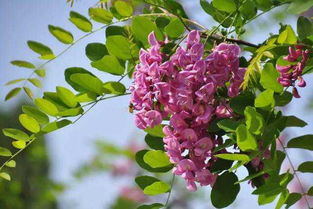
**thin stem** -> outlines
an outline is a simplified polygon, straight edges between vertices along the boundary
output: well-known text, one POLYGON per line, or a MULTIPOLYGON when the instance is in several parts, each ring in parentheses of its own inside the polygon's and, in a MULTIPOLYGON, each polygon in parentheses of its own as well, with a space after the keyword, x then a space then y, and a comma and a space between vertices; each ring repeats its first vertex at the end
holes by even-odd
MULTIPOLYGON (((278 137, 277 141, 278 140, 283 150, 286 155, 292 170, 301 188, 303 194, 304 194, 306 193, 303 185, 302 184, 300 179, 293 164, 289 155, 288 154, 286 149, 280 139, 278 137)), ((308 200, 305 194, 304 196, 304 198, 308 207, 308 209, 310 209, 311 208, 308 200)))
POLYGON ((34 138, 29 141, 25 146, 24 148, 20 149, 16 152, 9 158, 1 165, 0 170, 1 171, 6 164, 10 161, 14 159, 17 155, 26 149, 36 138, 35 136, 34 138))
POLYGON ((175 174, 173 174, 171 182, 171 187, 167 198, 166 202, 164 206, 164 208, 168 208, 167 207, 169 203, 170 197, 172 192, 175 179, 175 174))

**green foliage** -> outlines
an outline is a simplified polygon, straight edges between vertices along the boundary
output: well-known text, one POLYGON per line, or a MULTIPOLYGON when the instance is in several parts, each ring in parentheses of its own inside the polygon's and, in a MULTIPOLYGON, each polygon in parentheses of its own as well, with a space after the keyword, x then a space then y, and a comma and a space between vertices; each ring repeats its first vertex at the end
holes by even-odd
POLYGON ((21 89, 22 88, 17 87, 19 88, 15 88, 8 92, 8 93, 5 97, 5 101, 9 100, 15 97, 20 93, 21 89))
POLYGON ((156 125, 158 126, 154 126, 153 128, 146 128, 145 131, 146 132, 151 135, 157 137, 163 137, 165 136, 163 132, 163 126, 161 125, 156 125))
POLYGON ((170 22, 165 26, 164 30, 169 37, 173 38, 177 38, 181 36, 185 30, 184 26, 180 19, 176 18, 172 18, 170 22))
POLYGON ((108 53, 107 49, 105 45, 101 43, 89 43, 86 47, 85 51, 86 55, 91 61, 95 61, 100 60, 103 56, 108 54, 108 53))
POLYGON ((216 154, 215 156, 222 159, 236 161, 242 161, 249 162, 251 160, 249 156, 244 154, 216 154))
POLYGON ((15 61, 11 61, 11 64, 16 66, 25 68, 34 69, 35 67, 35 65, 27 61, 19 60, 13 60, 15 61))
POLYGON ((241 121, 235 121, 232 119, 224 119, 220 121, 217 124, 217 126, 227 132, 235 132, 237 128, 241 123, 241 121))
POLYGON ((107 82, 103 84, 104 92, 104 93, 108 94, 112 94, 119 95, 124 94, 126 90, 126 88, 122 83, 118 82, 117 82, 109 81, 111 82, 107 82))
POLYGON ((236 198, 240 190, 240 185, 234 183, 238 181, 238 177, 233 173, 229 172, 226 172, 219 176, 218 177, 212 189, 211 196, 211 200, 213 205, 217 208, 224 208, 230 205, 236 198))
POLYGON ((92 31, 92 27, 93 27, 91 22, 84 16, 76 12, 72 11, 70 13, 70 17, 69 19, 76 27, 84 32, 88 32, 92 31))
POLYGON ((59 112, 57 108, 53 103, 48 100, 40 98, 38 98, 34 100, 35 104, 39 109, 40 110, 45 113, 52 116, 57 116, 59 112))
POLYGON ((289 141, 288 142, 287 147, 290 148, 297 148, 304 149, 313 150, 313 135, 305 135, 298 137, 294 138, 289 141))
POLYGON ((265 123, 263 118, 261 114, 257 112, 255 108, 248 106, 245 109, 244 114, 245 116, 247 129, 252 133, 256 135, 258 135, 262 133, 263 132, 264 124, 265 123))
POLYGON ((143 157, 144 162, 153 168, 160 168, 170 166, 171 164, 168 157, 164 151, 158 150, 152 150, 145 153, 145 155, 143 157))
POLYGON ((167 165, 169 166, 158 168, 160 167, 154 168, 152 167, 144 161, 144 158, 145 154, 149 152, 148 150, 142 150, 138 152, 137 152, 135 157, 136 161, 140 167, 150 172, 159 173, 163 173, 168 171, 172 169, 174 167, 171 165, 167 165))
POLYGON ((144 194, 149 195, 157 195, 168 192, 170 189, 170 185, 154 177, 148 176, 138 176, 140 177, 136 177, 135 181, 139 187, 143 190, 144 194))
POLYGON ((237 142, 238 145, 240 149, 244 151, 253 150, 257 150, 257 143, 255 138, 250 132, 248 128, 243 124, 242 124, 238 126, 236 130, 237 142))
POLYGON ((55 57, 55 55, 54 55, 52 50, 47 46, 41 43, 34 41, 28 41, 27 43, 30 49, 34 51, 34 52, 39 54, 41 59, 51 59, 55 57))
POLYGON ((78 85, 85 90, 88 91, 95 93, 99 95, 103 94, 104 90, 102 81, 98 78, 89 74, 83 73, 76 73, 72 75, 71 74, 70 79, 71 81, 78 85))
POLYGON ((303 40, 307 38, 308 37, 313 35, 313 24, 308 18, 301 16, 298 18, 297 25, 297 31, 300 39, 303 40))
POLYGON ((147 134, 145 137, 145 141, 148 146, 153 149, 158 150, 163 150, 164 152, 164 143, 162 138, 160 137, 150 136, 152 135, 147 134))
POLYGON ((164 205, 159 203, 152 203, 154 204, 146 205, 142 205, 137 208, 138 209, 159 209, 163 207, 164 207, 164 205))
POLYGON ((255 107, 267 109, 270 109, 274 107, 275 105, 274 94, 273 90, 265 90, 259 94, 255 100, 255 107))
POLYGON ((112 13, 105 9, 101 8, 89 8, 89 15, 94 21, 105 24, 108 24, 112 22, 113 17, 112 13))
POLYGON ((38 122, 33 118, 30 116, 26 114, 22 114, 19 116, 19 120, 23 127, 29 131, 33 133, 38 133, 40 130, 40 126, 38 122))
POLYGON ((113 35, 115 36, 111 36, 107 37, 106 42, 106 46, 110 54, 111 54, 123 60, 127 60, 132 58, 131 50, 130 49, 131 47, 129 41, 123 36, 117 35, 113 35))
POLYGON ((298 171, 305 173, 307 172, 312 173, 313 173, 313 161, 307 161, 309 162, 305 162, 301 164, 300 164, 297 170, 298 171))
POLYGON ((63 29, 63 28, 51 25, 48 26, 49 31, 56 39, 65 44, 72 44, 74 40, 73 36, 70 32, 63 29))
POLYGON ((268 63, 266 64, 265 64, 261 74, 260 82, 265 89, 269 89, 279 93, 283 91, 283 87, 282 85, 278 83, 277 79, 279 76, 279 72, 274 68, 273 64, 269 63, 268 63))
POLYGON ((114 3, 114 6, 119 14, 124 17, 127 17, 132 15, 133 13, 133 9, 131 4, 127 2, 119 0, 114 3))
POLYGON ((115 75, 121 75, 123 74, 125 70, 123 66, 121 64, 119 60, 115 56, 111 55, 107 55, 103 57, 102 58, 102 59, 95 61, 91 63, 92 67, 93 67, 101 71, 102 71, 115 75))
POLYGON ((236 9, 236 4, 234 0, 213 0, 212 3, 213 1, 213 6, 217 9, 221 11, 222 11, 226 12, 231 13, 235 11, 236 11, 237 7, 236 9))

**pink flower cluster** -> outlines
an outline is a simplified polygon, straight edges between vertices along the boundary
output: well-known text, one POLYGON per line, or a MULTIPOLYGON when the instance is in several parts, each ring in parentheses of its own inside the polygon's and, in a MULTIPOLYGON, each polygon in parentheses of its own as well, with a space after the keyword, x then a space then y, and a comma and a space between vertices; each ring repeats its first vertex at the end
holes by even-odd
POLYGON ((196 181, 202 186, 215 184, 216 174, 212 174, 209 170, 212 164, 215 159, 212 155, 212 151, 217 143, 217 136, 208 132, 209 123, 216 118, 226 118, 232 116, 232 111, 226 100, 216 96, 218 88, 227 88, 229 97, 234 97, 238 95, 240 91, 240 86, 243 80, 245 69, 239 67, 239 59, 240 49, 237 45, 224 43, 220 44, 213 49, 212 53, 204 58, 204 45, 201 43, 199 31, 191 31, 188 35, 185 47, 178 47, 175 53, 168 60, 160 50, 162 43, 156 40, 154 33, 149 34, 148 40, 151 46, 147 51, 142 49, 140 52, 140 64, 137 65, 134 74, 134 83, 130 89, 132 93, 131 103, 136 111, 135 120, 136 126, 142 129, 160 124, 164 120, 169 119, 169 124, 163 127, 165 148, 171 162, 175 164, 174 174, 182 176, 187 181, 187 188, 192 191, 196 191, 196 181))
POLYGON ((305 87, 306 83, 302 77, 302 73, 308 59, 309 50, 303 50, 303 46, 298 45, 294 47, 289 47, 289 55, 285 56, 283 59, 289 62, 290 62, 290 64, 285 66, 277 65, 276 66, 276 67, 280 74, 280 76, 277 81, 285 87, 293 86, 293 94, 295 98, 300 98, 300 94, 299 96, 296 86, 295 88, 295 83, 298 79, 298 84, 296 84, 300 87, 305 87))

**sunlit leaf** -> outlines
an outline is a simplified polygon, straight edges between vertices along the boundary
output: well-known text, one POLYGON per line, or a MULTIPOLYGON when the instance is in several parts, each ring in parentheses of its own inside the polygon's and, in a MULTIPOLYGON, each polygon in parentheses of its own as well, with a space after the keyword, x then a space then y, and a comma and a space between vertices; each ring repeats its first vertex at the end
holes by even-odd
POLYGON ((0 175, 0 177, 8 181, 11 181, 11 178, 9 174, 5 172, 1 172, 0 175))
POLYGON ((94 76, 88 74, 82 73, 77 73, 70 76, 71 81, 72 81, 80 86, 86 90, 96 93, 99 95, 103 94, 103 84, 101 80, 94 76))
POLYGON ((58 110, 56 106, 51 102, 45 99, 40 98, 36 98, 38 99, 35 99, 35 103, 38 108, 43 112, 49 115, 53 116, 57 116, 58 114, 58 110))
POLYGON ((42 86, 41 81, 39 79, 35 78, 31 78, 27 80, 32 83, 35 87, 41 88, 42 86))
POLYGON ((15 88, 8 92, 8 93, 5 98, 5 101, 9 100, 15 97, 20 93, 21 89, 22 88, 17 87, 19 88, 15 88))
POLYGON ((31 63, 27 61, 19 60, 13 60, 15 61, 11 61, 11 64, 16 66, 25 68, 34 69, 36 68, 35 65, 34 65, 31 63))
POLYGON ((19 116, 19 120, 23 127, 29 131, 33 133, 38 133, 40 130, 40 126, 38 122, 33 118, 30 116, 26 114, 22 114, 19 116))
POLYGON ((24 141, 13 141, 12 144, 15 148, 20 149, 24 149, 26 146, 26 142, 24 141))
POLYGON ((107 37, 106 42, 106 46, 110 54, 114 55, 119 58, 125 60, 131 59, 132 57, 130 47, 131 49, 130 43, 128 40, 128 39, 123 36, 117 35, 113 35, 115 36, 111 36, 107 37))
POLYGON ((73 93, 68 89, 64 87, 60 86, 57 86, 56 88, 58 97, 59 97, 62 102, 69 107, 76 107, 77 105, 76 97, 74 93, 73 93))
POLYGON ((11 151, 6 148, 0 147, 0 156, 7 157, 13 156, 12 155, 11 151))
POLYGON ((41 124, 45 124, 49 123, 49 117, 45 114, 36 108, 32 106, 24 105, 22 107, 22 111, 26 114, 32 117, 37 120, 37 122, 41 124))
POLYGON ((106 55, 101 59, 97 61, 95 61, 91 63, 92 67, 93 67, 99 70, 115 75, 121 75, 123 74, 125 70, 124 68, 116 57, 112 55, 106 55))
POLYGON ((86 55, 91 61, 95 61, 99 60, 106 55, 108 55, 108 53, 107 49, 105 45, 101 43, 90 43, 86 46, 85 51, 86 55))
POLYGON ((255 137, 253 136, 245 125, 241 124, 241 125, 237 127, 236 132, 237 139, 237 143, 239 147, 242 151, 255 150, 257 150, 258 147, 257 144, 255 137))
POLYGON ((79 29, 85 32, 90 32, 92 29, 92 23, 84 16, 76 12, 72 11, 70 12, 70 16, 69 20, 79 29))
POLYGON ((11 138, 18 140, 22 140, 27 141, 29 140, 29 138, 28 134, 27 134, 21 130, 12 128, 6 128, 2 130, 4 135, 11 138))
POLYGON ((55 56, 52 50, 47 46, 39 42, 33 41, 28 41, 27 43, 30 49, 36 53, 39 54, 41 59, 51 59, 55 57, 55 56))
POLYGON ((252 133, 256 134, 257 135, 261 134, 263 130, 264 126, 264 120, 261 114, 257 112, 255 108, 249 106, 245 108, 244 114, 245 116, 247 129, 252 133))
POLYGON ((127 2, 119 0, 114 3, 114 6, 119 14, 122 16, 127 17, 132 15, 133 13, 133 9, 131 4, 127 2))
POLYGON ((6 83, 5 85, 12 85, 20 82, 26 80, 23 78, 19 79, 12 80, 6 83))
POLYGON ((313 152, 313 135, 302 135, 304 136, 297 137, 290 140, 287 145, 288 148, 296 148, 312 150, 313 152))
POLYGON ((41 131, 44 133, 49 133, 62 128, 72 123, 70 120, 62 119, 64 120, 59 121, 55 121, 48 124, 44 127, 43 127, 41 131))
POLYGON ((164 182, 160 181, 153 183, 145 188, 143 192, 145 193, 143 194, 150 195, 157 195, 169 192, 170 188, 171 188, 170 185, 164 182))
POLYGON ((8 161, 6 164, 5 162, 5 166, 13 168, 16 167, 16 162, 13 160, 8 161))
POLYGON ((279 82, 278 84, 277 78, 279 77, 279 73, 278 72, 271 63, 267 63, 266 65, 265 63, 263 70, 261 71, 261 75, 260 82, 265 89, 270 89, 274 91, 279 93, 283 91, 283 87, 279 82))
POLYGON ((146 163, 153 168, 158 168, 165 167, 171 165, 169 158, 165 152, 160 150, 150 150, 152 151, 148 151, 143 157, 144 162, 146 163))
POLYGON ((74 39, 72 34, 70 32, 63 29, 59 27, 51 25, 48 26, 49 31, 56 39, 65 44, 69 44, 73 43, 74 39))
POLYGON ((105 9, 101 8, 89 8, 89 16, 94 20, 101 23, 108 24, 112 22, 113 17, 112 13, 105 9))
POLYGON ((213 155, 216 157, 227 160, 238 161, 245 161, 247 162, 251 160, 249 156, 244 154, 215 154, 217 155, 213 155))
POLYGON ((119 82, 115 82, 111 81, 112 82, 107 82, 103 84, 104 92, 107 94, 115 94, 119 95, 120 94, 124 94, 126 90, 126 88, 123 84, 119 82))

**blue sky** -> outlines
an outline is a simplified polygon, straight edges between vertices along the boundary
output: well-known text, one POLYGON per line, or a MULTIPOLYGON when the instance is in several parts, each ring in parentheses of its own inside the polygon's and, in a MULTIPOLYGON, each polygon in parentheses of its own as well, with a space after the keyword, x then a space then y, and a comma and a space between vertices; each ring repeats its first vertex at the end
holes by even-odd
MULTIPOLYGON (((52 164, 51 177, 57 181, 69 183, 72 188, 60 197, 60 205, 62 209, 68 209, 72 208, 79 209, 100 209, 111 203, 117 191, 118 187, 129 180, 114 181, 107 175, 102 174, 91 176, 81 183, 76 183, 72 176, 72 172, 82 164, 92 158, 94 150, 93 141, 100 138, 108 140, 120 145, 126 144, 130 137, 142 134, 134 127, 132 115, 128 113, 128 103, 129 97, 125 96, 100 103, 77 123, 48 136, 47 141, 52 164)), ((36 54, 29 50, 26 44, 27 39, 41 42, 51 47, 56 54, 62 51, 66 46, 55 39, 50 35, 47 28, 48 24, 60 26, 72 32, 76 40, 84 34, 73 26, 68 19, 70 9, 86 15, 89 7, 97 1, 80 0, 71 8, 62 0, 0 0, 0 24, 1 28, 0 39, 0 70, 1 74, 0 79, 0 101, 1 109, 7 110, 16 103, 17 99, 4 103, 3 98, 10 88, 2 86, 7 81, 29 75, 30 70, 15 67, 9 64, 10 60, 20 59, 30 61, 37 64, 41 63, 36 54)), ((69 67, 83 67, 91 71, 104 80, 117 80, 114 77, 91 68, 88 58, 84 54, 85 46, 91 42, 105 42, 104 31, 100 31, 83 40, 58 59, 47 65, 47 77, 44 81, 44 91, 55 91, 55 85, 70 87, 65 83, 63 74, 65 69, 69 67)), ((304 108, 307 103, 306 99, 312 94, 312 76, 309 76, 307 88, 299 90, 302 98, 295 101, 287 111, 291 114, 301 116, 309 122, 313 120, 311 115, 304 108)), ((258 207, 256 199, 250 195, 251 187, 244 184, 237 202, 241 209, 260 208, 273 208, 273 206, 258 207)), ((190 16, 204 25, 208 26, 212 24, 208 16, 199 11, 198 1, 185 1, 185 6, 190 12, 190 16)), ((275 32, 279 29, 273 27, 265 30, 255 28, 254 36, 249 36, 249 40, 257 43, 263 41, 270 32, 275 32)), ((303 129, 292 129, 289 135, 296 136, 312 132, 313 127, 310 125, 303 129)), ((292 152, 296 162, 300 160, 302 155, 296 152, 292 152)), ((290 24, 295 25, 295 19, 290 18, 290 24)), ((43 91, 39 90, 35 95, 40 96, 43 91)), ((207 204, 196 208, 207 208, 207 204)), ((245 172, 240 172, 241 177, 244 177, 245 172)), ((94 24, 95 29, 102 25, 94 24)), ((210 196, 207 191, 205 196, 210 196)), ((131 81, 126 81, 127 85, 131 81)), ((309 159, 313 159, 311 154, 309 159)))

